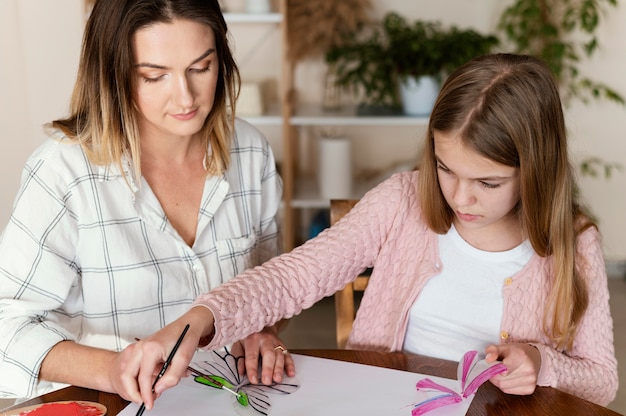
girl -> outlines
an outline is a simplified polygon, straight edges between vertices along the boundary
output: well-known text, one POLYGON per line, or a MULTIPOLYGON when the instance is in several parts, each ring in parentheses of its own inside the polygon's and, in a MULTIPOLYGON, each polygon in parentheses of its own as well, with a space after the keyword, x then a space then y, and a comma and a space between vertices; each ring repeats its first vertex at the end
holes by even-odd
POLYGON ((369 192, 340 222, 304 245, 242 275, 212 292, 197 297, 193 308, 179 320, 143 342, 122 352, 130 364, 121 376, 129 387, 127 398, 152 405, 151 388, 154 373, 187 322, 192 327, 167 375, 156 385, 157 394, 177 383, 197 345, 212 349, 294 314, 343 287, 367 267, 374 267, 348 342, 348 348, 411 352, 457 360, 469 349, 484 350, 488 361, 502 360, 509 371, 490 380, 504 392, 514 394, 531 394, 537 386, 551 386, 606 406, 613 399, 618 385, 607 286, 601 244, 597 228, 576 202, 574 175, 569 162, 563 114, 556 82, 546 65, 533 57, 499 54, 476 58, 453 72, 444 84, 432 112, 418 170, 396 175, 369 192))

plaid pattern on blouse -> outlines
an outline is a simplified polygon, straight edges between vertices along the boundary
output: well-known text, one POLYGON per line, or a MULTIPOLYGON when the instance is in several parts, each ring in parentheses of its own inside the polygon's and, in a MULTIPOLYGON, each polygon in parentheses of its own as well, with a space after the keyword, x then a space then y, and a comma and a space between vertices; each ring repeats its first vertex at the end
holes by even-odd
POLYGON ((115 166, 103 167, 92 165, 79 145, 61 137, 48 139, 27 161, 11 218, 0 239, 0 396, 24 397, 36 395, 57 387, 37 380, 40 364, 51 347, 63 340, 73 340, 82 344, 120 351, 137 337, 146 337, 184 313, 197 295, 207 292, 241 272, 279 254, 279 241, 276 217, 282 194, 282 185, 270 147, 258 130, 241 120, 237 120, 235 137, 231 149, 231 165, 223 177, 207 177, 202 198, 195 244, 190 248, 169 223, 157 199, 144 179, 138 184, 132 180, 132 165, 129 160, 124 163, 128 184, 115 166))

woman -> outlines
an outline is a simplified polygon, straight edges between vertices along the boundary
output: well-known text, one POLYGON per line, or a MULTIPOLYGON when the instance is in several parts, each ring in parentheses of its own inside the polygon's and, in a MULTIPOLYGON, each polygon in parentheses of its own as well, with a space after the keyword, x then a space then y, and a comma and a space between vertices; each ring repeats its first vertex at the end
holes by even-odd
POLYGON ((164 358, 186 323, 192 326, 168 371, 155 387, 157 395, 178 382, 197 345, 212 349, 298 312, 349 283, 366 267, 374 268, 356 318, 347 348, 414 352, 458 360, 468 348, 484 351, 487 361, 501 360, 508 369, 490 381, 507 394, 531 394, 537 386, 551 386, 606 406, 614 398, 617 387, 617 367, 614 351, 606 275, 598 230, 576 201, 574 175, 569 162, 563 114, 556 82, 544 62, 532 57, 501 54, 476 58, 459 68, 445 81, 432 112, 418 171, 398 174, 369 192, 340 222, 293 252, 278 257, 201 296, 187 314, 143 342, 132 345, 121 353, 129 364, 120 377, 127 384, 126 397, 152 405, 151 383, 164 358))
MULTIPOLYGON (((279 254, 276 216, 283 190, 270 147, 257 129, 233 117, 240 76, 226 40, 227 28, 217 0, 97 0, 86 27, 79 70, 68 118, 52 122, 53 135, 28 159, 12 215, 0 241, 0 392, 6 396, 30 397, 67 383, 112 392, 124 391, 115 374, 124 365, 116 353, 137 339, 145 337, 179 317, 199 294, 211 290, 247 269, 279 254)), ((258 356, 262 355, 264 383, 282 377, 284 368, 293 375, 293 359, 278 348, 284 348, 273 326, 238 342, 233 349, 250 357, 246 364, 249 377, 257 382, 258 356)))

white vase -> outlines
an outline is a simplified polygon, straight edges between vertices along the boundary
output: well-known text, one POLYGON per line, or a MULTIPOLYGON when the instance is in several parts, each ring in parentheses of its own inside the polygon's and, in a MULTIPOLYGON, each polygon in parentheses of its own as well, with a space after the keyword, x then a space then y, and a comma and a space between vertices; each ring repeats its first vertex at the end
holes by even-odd
POLYGON ((320 137, 319 142, 319 160, 318 181, 320 194, 323 199, 347 199, 351 198, 352 192, 352 174, 351 151, 351 142, 349 138, 345 137, 320 137))
POLYGON ((434 76, 421 76, 417 78, 411 76, 407 76, 400 82, 400 92, 404 113, 409 115, 424 116, 428 116, 431 112, 439 91, 439 84, 434 76))

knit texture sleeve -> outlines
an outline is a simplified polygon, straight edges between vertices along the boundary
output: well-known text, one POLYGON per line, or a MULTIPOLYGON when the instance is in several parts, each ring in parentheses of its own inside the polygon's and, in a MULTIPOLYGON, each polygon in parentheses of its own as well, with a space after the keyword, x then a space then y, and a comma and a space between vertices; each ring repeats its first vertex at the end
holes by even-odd
POLYGON ((291 252, 275 258, 256 268, 249 270, 228 282, 197 298, 194 305, 207 306, 215 316, 215 335, 212 341, 206 348, 217 348, 240 339, 282 319, 294 316, 323 298, 333 294, 355 278, 365 269, 373 264, 393 220, 395 205, 388 202, 399 197, 402 188, 400 176, 396 175, 367 193, 355 207, 339 222, 291 252))
POLYGON ((542 364, 537 385, 557 388, 601 405, 608 405, 615 397, 618 385, 617 364, 614 352, 612 319, 608 300, 609 296, 605 266, 599 234, 595 228, 587 229, 579 238, 577 250, 577 262, 580 273, 584 276, 589 296, 589 305, 579 327, 572 350, 563 353, 545 345, 533 344, 541 352, 542 364))

